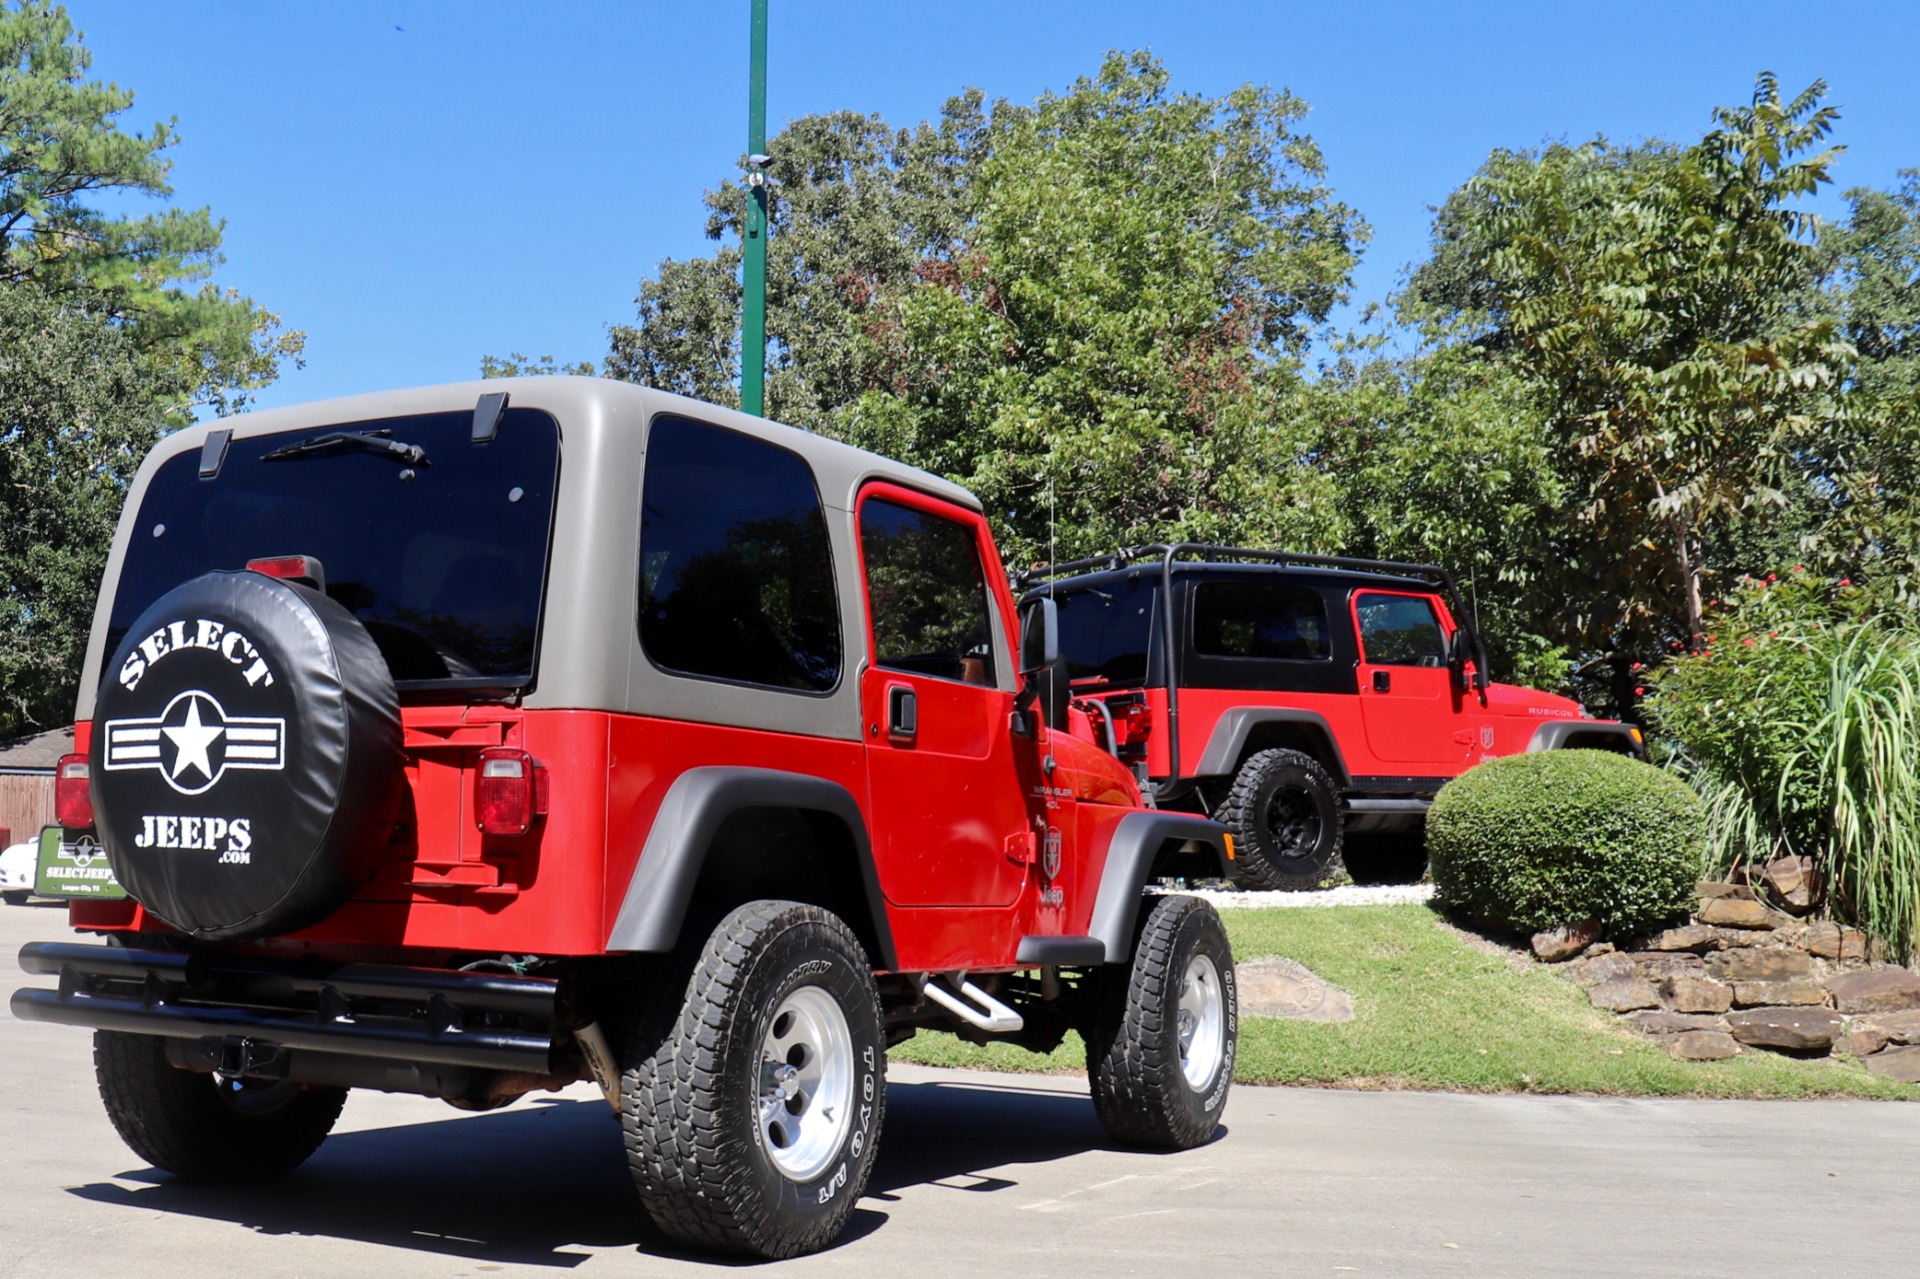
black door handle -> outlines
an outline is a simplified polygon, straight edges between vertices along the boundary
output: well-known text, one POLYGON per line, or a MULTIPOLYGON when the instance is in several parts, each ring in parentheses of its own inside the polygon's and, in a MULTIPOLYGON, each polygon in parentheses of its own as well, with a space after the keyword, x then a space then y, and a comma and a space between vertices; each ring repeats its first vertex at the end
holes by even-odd
POLYGON ((896 740, 911 741, 917 737, 917 698, 913 689, 902 686, 893 686, 888 689, 888 712, 889 736, 896 740))
POLYGON ((1391 691, 1391 672, 1383 669, 1376 669, 1372 675, 1372 683, 1374 691, 1383 693, 1391 691))

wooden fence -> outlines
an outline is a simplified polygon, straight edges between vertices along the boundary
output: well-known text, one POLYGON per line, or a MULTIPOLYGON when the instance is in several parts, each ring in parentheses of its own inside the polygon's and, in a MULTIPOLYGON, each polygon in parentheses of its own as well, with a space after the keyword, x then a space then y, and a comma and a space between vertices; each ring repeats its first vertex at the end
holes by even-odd
POLYGON ((0 829, 11 830, 10 841, 15 842, 36 839, 41 828, 54 823, 54 783, 52 775, 16 775, 0 775, 0 829))

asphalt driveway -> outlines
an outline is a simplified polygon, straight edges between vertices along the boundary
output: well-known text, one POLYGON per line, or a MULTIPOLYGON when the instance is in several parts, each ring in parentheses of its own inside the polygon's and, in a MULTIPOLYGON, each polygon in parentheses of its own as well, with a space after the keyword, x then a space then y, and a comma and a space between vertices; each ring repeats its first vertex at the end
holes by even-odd
MULTIPOLYGON (((825 1254, 779 1265, 792 1275, 1019 1276, 1466 1275, 1910 1276, 1915 1270, 1910 1223, 1920 1201, 1920 1107, 1896 1103, 1657 1101, 1236 1088, 1226 1112, 1227 1132, 1210 1147, 1170 1156, 1107 1149, 1080 1080, 892 1067, 888 1118, 878 1171, 845 1239, 825 1254)), ((666 1275, 713 1271, 717 1263, 669 1252, 639 1229, 612 1114, 589 1087, 527 1099, 499 1112, 467 1115, 430 1100, 355 1092, 336 1133, 308 1165, 278 1184, 221 1189, 186 1186, 147 1167, 114 1136, 95 1095, 86 1031, 0 1020, 0 1279, 74 1276, 324 1275, 331 1279, 547 1274, 666 1275)), ((0 906, 0 992, 25 983, 14 961, 21 942, 64 935, 62 910, 0 906)))

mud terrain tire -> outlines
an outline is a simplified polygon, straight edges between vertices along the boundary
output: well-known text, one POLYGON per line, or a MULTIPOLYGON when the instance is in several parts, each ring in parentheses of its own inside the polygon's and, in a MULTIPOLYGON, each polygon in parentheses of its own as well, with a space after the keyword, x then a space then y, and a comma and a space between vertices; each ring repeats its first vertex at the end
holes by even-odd
POLYGON ((1334 782, 1318 761, 1302 752, 1274 748, 1251 755, 1238 772, 1227 797, 1215 816, 1235 834, 1234 880, 1243 888, 1261 890, 1311 890, 1342 871, 1342 817, 1334 782))
POLYGON ((841 1234, 873 1167, 885 1106, 885 1047, 878 993, 862 946, 841 919, 813 905, 763 900, 734 909, 676 970, 687 974, 684 985, 666 985, 630 1043, 622 1075, 622 1123, 630 1169, 647 1212, 662 1232, 688 1245, 765 1258, 785 1258, 819 1250, 841 1234))

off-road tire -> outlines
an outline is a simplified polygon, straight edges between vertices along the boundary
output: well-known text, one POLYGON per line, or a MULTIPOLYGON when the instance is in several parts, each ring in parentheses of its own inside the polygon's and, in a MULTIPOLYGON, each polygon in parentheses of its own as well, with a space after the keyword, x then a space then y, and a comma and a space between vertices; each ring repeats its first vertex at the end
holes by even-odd
POLYGON ((657 985, 652 1008, 642 1011, 623 1051, 621 1115, 628 1162, 643 1205, 656 1226, 672 1239, 701 1248, 772 1259, 818 1251, 838 1236, 851 1216, 874 1164, 885 1104, 885 1045, 878 993, 864 949, 847 925, 826 910, 794 902, 758 901, 736 908, 672 970, 686 980, 657 985), (796 1038, 781 1060, 814 1081, 779 1101, 778 1065, 767 1055, 795 1026, 795 1009, 825 1026, 822 1035, 796 1038), (777 1137, 794 1142, 782 1155, 801 1164, 786 1171, 776 1159, 777 1137))
POLYGON ((1310 890, 1343 871, 1341 812, 1335 784, 1323 766, 1311 756, 1294 750, 1270 749, 1251 755, 1237 772, 1227 797, 1214 816, 1234 833, 1235 855, 1232 877, 1241 887, 1259 890, 1310 890))
POLYGON ((99 1090, 109 1118, 126 1145, 154 1166, 185 1179, 212 1182, 254 1181, 283 1175, 300 1165, 320 1147, 340 1115, 348 1089, 304 1086, 284 1081, 222 1081, 215 1076, 176 1068, 168 1061, 161 1037, 102 1030, 94 1034, 94 1061, 99 1090))
POLYGON ((1095 1007, 1087 1038, 1088 1071, 1096 1113, 1110 1137, 1125 1145, 1171 1150, 1190 1149, 1209 1141, 1216 1130, 1230 1088, 1237 1049, 1236 985, 1230 943, 1214 908, 1194 897, 1172 895, 1153 898, 1137 931, 1131 965, 1103 968, 1094 989, 1095 1007), (1204 1001, 1203 984, 1213 983, 1211 1011, 1199 1010, 1192 1025, 1183 1024, 1182 1012, 1195 1012, 1204 1001))

